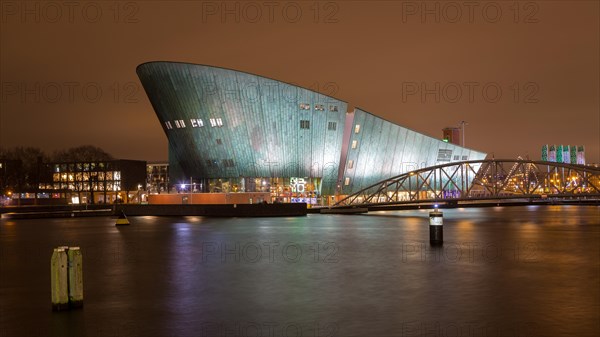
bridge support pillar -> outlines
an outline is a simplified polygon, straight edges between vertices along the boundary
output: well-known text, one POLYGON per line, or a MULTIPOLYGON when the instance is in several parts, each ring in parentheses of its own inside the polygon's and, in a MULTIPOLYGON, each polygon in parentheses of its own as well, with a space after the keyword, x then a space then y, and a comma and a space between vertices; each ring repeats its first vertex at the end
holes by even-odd
POLYGON ((429 213, 430 225, 429 224, 430 240, 430 245, 434 246, 443 245, 443 212, 441 212, 436 209, 436 210, 429 213))

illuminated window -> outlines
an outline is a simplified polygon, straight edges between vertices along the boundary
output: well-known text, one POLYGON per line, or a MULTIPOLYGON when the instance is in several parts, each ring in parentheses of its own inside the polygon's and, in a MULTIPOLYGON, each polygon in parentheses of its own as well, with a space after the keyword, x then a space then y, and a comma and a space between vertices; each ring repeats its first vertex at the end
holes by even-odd
POLYGON ((452 157, 452 150, 446 149, 440 149, 439 148, 438 153, 437 161, 450 161, 452 157))
POLYGON ((337 123, 335 122, 328 122, 328 130, 333 131, 335 131, 337 127, 337 123))
POLYGON ((350 179, 351 178, 347 177, 345 179, 344 185, 347 186, 350 184, 350 179))
POLYGON ((351 169, 352 169, 354 165, 354 161, 353 160, 349 160, 348 163, 348 168, 351 169))
POLYGON ((352 143, 352 149, 356 149, 358 145, 358 141, 357 140, 353 140, 352 143))
POLYGON ((325 109, 324 105, 322 104, 316 104, 315 106, 315 110, 320 111, 324 111, 325 109))
POLYGON ((203 127, 204 125, 202 119, 190 119, 190 120, 192 127, 196 128, 199 127, 203 127))
POLYGON ((223 122, 221 118, 212 118, 208 121, 210 121, 211 127, 221 127, 223 126, 223 122))
POLYGON ((167 129, 169 129, 169 130, 173 128, 170 121, 166 121, 165 124, 167 129))
POLYGON ((301 120, 300 123, 300 128, 303 129, 310 129, 310 121, 306 120, 301 120))
POLYGON ((184 120, 174 120, 176 128, 185 128, 186 126, 184 120))
POLYGON ((329 108, 330 112, 337 112, 338 110, 338 109, 337 105, 330 105, 329 108))
POLYGON ((306 103, 300 103, 299 106, 300 109, 305 110, 310 110, 310 104, 306 103))
POLYGON ((355 131, 354 129, 355 134, 358 134, 360 130, 360 125, 358 124, 356 125, 355 126, 355 131))

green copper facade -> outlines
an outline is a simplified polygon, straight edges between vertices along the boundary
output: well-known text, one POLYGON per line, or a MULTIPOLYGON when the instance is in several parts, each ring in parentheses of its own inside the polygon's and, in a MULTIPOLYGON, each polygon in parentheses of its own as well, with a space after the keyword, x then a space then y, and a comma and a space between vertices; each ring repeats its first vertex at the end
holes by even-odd
POLYGON ((425 167, 453 162, 484 159, 486 154, 439 140, 419 133, 390 122, 357 108, 351 116, 351 126, 348 150, 345 162, 343 167, 342 194, 350 194, 387 178, 425 167))
POLYGON ((311 179, 318 194, 329 195, 341 192, 347 194, 377 181, 416 168, 451 161, 483 159, 485 154, 443 142, 407 129, 358 109, 348 115, 346 102, 290 84, 243 72, 209 66, 168 62, 151 62, 138 66, 137 72, 166 135, 169 141, 169 158, 171 181, 175 183, 191 180, 232 179, 245 185, 244 190, 251 191, 256 189, 251 180, 275 178, 292 179, 296 177, 311 179))

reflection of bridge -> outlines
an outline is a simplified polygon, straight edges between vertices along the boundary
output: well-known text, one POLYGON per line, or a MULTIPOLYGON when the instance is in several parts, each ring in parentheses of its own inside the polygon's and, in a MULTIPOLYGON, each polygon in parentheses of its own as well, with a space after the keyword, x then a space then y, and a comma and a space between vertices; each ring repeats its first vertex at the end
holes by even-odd
POLYGON ((453 203, 460 202, 506 199, 561 198, 579 199, 600 197, 600 169, 588 166, 539 161, 519 160, 477 160, 452 163, 424 168, 390 178, 367 187, 343 199, 330 208, 361 207, 446 202, 453 203))

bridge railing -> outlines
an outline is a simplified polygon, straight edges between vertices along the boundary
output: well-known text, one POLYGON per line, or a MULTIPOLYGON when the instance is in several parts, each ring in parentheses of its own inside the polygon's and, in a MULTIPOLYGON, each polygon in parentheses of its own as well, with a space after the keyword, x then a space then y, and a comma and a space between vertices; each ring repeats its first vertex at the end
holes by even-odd
POLYGON ((552 162, 521 160, 480 160, 456 162, 429 167, 405 173, 376 183, 346 197, 332 206, 383 204, 460 199, 495 199, 515 197, 583 197, 600 195, 600 168, 588 166, 552 162))

